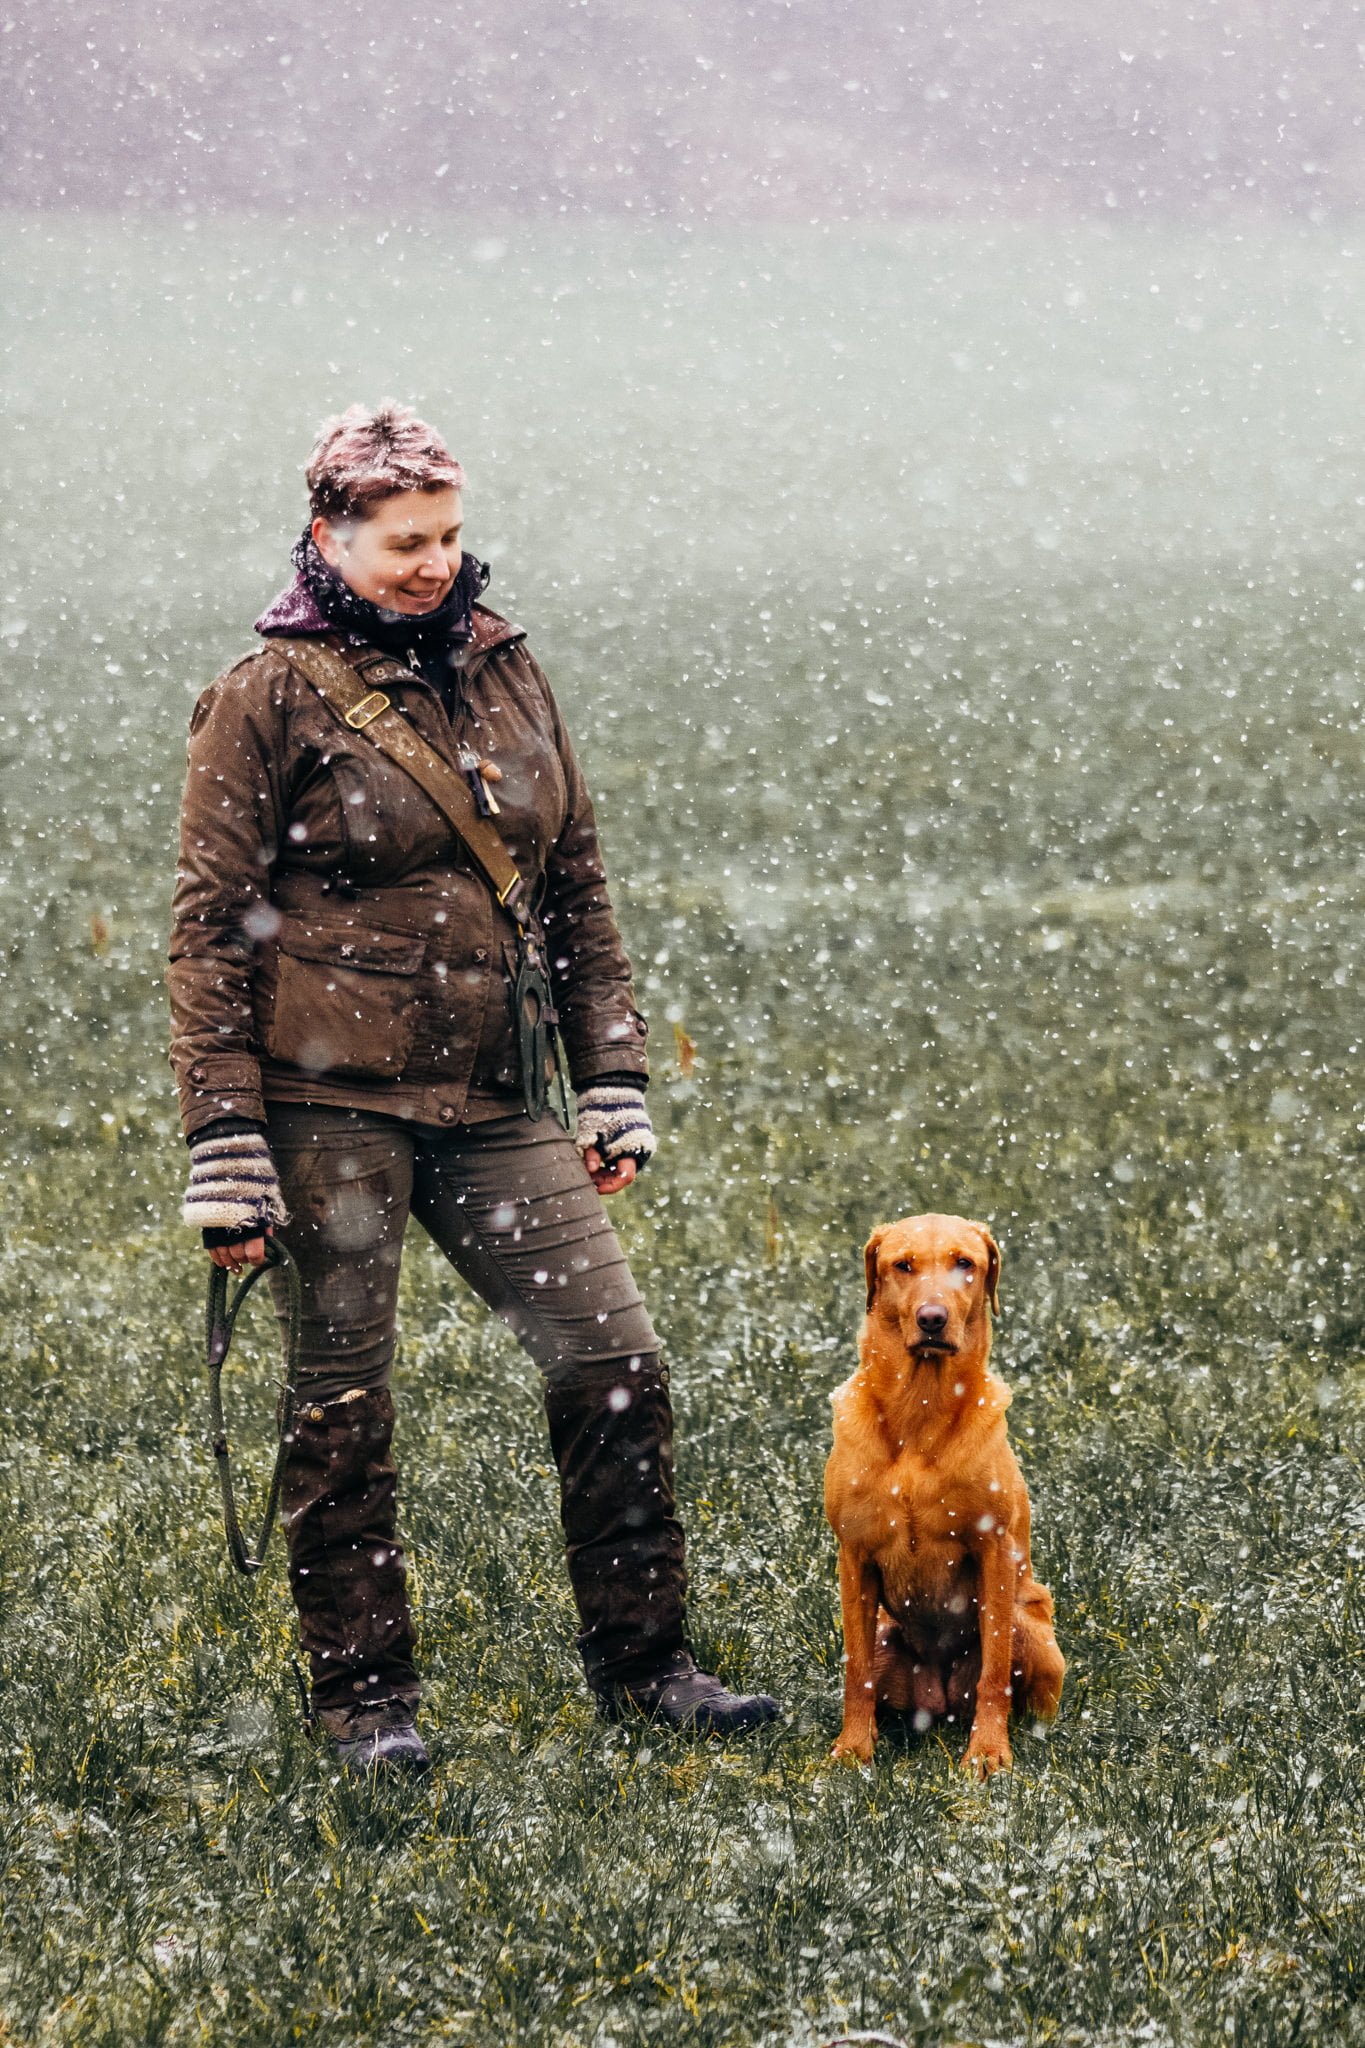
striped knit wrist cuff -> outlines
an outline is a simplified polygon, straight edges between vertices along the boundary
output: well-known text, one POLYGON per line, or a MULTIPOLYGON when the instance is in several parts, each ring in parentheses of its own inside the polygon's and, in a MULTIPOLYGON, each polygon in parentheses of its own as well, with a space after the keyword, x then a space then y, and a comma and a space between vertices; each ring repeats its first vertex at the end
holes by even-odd
POLYGON ((580 1154, 595 1146, 605 1164, 630 1156, 645 1164, 658 1148, 642 1092, 635 1087, 599 1083, 580 1092, 577 1097, 577 1124, 574 1142, 580 1154))
POLYGON ((181 1210, 184 1224, 201 1229, 241 1229, 245 1235, 288 1221, 274 1164, 264 1138, 255 1131, 205 1139, 192 1147, 190 1179, 181 1210))

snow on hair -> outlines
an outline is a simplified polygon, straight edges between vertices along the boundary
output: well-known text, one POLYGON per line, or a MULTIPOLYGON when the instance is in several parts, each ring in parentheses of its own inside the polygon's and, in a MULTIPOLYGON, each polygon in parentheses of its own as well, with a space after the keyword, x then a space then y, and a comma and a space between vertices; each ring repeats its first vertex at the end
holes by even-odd
POLYGON ((439 434, 416 416, 414 409, 386 398, 375 410, 356 404, 322 424, 305 470, 313 516, 325 518, 368 517, 379 501, 401 491, 463 488, 465 474, 439 434))

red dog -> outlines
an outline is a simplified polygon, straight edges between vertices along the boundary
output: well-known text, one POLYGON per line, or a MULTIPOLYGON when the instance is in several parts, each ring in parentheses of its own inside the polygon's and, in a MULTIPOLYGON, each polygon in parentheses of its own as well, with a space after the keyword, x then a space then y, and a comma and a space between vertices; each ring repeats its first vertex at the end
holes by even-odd
POLYGON ((913 1715, 921 1730, 947 1715, 973 1718, 964 1767, 983 1777, 1012 1763, 1007 1724, 1012 1704, 1050 1720, 1057 1711, 1066 1667, 1053 1631, 1051 1595, 1031 1574, 1029 1496, 1005 1431, 1010 1392, 989 1370, 992 1308, 998 1313, 999 1248, 987 1227, 954 1216, 925 1215, 877 1228, 866 1245, 867 1315, 860 1336, 858 1371, 834 1394, 834 1444, 825 1475, 826 1512, 838 1538, 845 1653, 844 1720, 834 1755, 867 1762, 873 1754, 878 1703, 913 1715))

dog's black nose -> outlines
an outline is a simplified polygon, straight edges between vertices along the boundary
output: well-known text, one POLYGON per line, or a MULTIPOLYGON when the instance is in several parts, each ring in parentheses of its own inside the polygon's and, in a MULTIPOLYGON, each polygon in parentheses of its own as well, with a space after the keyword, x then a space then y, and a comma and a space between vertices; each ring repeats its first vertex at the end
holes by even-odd
POLYGON ((947 1326, 949 1315, 948 1309, 942 1304, 931 1302, 920 1305, 916 1314, 917 1325, 926 1337, 935 1337, 942 1335, 947 1326))

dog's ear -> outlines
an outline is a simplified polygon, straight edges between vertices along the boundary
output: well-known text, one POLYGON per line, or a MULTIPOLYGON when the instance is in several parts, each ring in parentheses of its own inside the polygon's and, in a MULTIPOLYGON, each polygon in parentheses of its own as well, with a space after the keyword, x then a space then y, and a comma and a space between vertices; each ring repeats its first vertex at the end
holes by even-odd
POLYGON ((880 1245, 890 1226, 882 1225, 874 1229, 865 1246, 866 1306, 869 1313, 874 1305, 878 1289, 878 1253, 880 1245))
POLYGON ((998 1317, 1000 1313, 999 1282, 1002 1264, 1002 1252, 989 1227, 978 1221, 973 1224, 983 1238, 987 1248, 986 1296, 994 1313, 998 1317))

